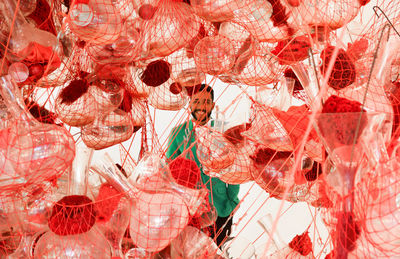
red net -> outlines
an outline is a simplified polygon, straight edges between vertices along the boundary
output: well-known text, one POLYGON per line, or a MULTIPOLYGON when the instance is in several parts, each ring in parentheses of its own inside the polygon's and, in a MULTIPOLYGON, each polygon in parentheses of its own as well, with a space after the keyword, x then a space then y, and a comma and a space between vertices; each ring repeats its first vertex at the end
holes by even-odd
POLYGON ((201 258, 276 258, 293 257, 316 258, 397 258, 400 254, 398 156, 400 113, 400 35, 398 2, 393 0, 178 0, 4 0, 0 7, 0 258, 201 258))

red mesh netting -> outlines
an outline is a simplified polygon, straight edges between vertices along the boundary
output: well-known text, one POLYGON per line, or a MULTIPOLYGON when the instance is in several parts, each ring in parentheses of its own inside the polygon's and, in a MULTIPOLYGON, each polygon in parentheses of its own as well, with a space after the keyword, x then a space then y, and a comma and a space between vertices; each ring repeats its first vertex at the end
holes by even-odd
POLYGON ((400 130, 400 10, 398 0, 36 0, 5 0, 0 2, 0 258, 378 258, 396 258, 400 256, 399 142, 400 130))

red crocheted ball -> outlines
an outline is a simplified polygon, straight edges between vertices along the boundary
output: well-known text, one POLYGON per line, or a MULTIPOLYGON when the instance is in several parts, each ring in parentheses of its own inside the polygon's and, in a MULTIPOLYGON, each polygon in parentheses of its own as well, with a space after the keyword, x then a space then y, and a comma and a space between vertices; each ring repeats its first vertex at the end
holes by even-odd
POLYGON ((69 105, 73 103, 77 100, 84 94, 88 91, 89 87, 89 82, 85 79, 75 79, 70 82, 68 86, 63 89, 60 94, 61 102, 66 104, 69 105))
MULTIPOLYGON (((356 78, 356 71, 355 66, 352 60, 344 49, 339 49, 333 68, 328 80, 328 85, 336 90, 340 90, 345 88, 354 83, 356 78)), ((335 47, 329 46, 321 52, 321 57, 323 62, 321 68, 320 68, 323 75, 327 72, 330 60, 331 60, 335 47)))
POLYGON ((140 78, 142 82, 149 86, 155 87, 159 86, 167 81, 170 77, 171 70, 170 65, 169 63, 163 60, 156 60, 148 64, 146 68, 141 75, 140 78))
POLYGON ((293 39, 284 40, 279 42, 277 46, 270 52, 277 56, 280 64, 291 64, 296 63, 305 59, 308 57, 308 50, 311 46, 310 41, 306 36, 300 36, 293 39))
POLYGON ((169 168, 172 175, 178 184, 191 188, 195 189, 197 184, 200 180, 200 175, 201 173, 195 161, 187 159, 182 157, 178 157, 170 163, 169 164, 169 168))
POLYGON ((310 238, 308 234, 308 232, 304 232, 304 233, 300 235, 296 235, 289 244, 289 247, 298 252, 302 255, 305 256, 312 252, 312 243, 310 238))
POLYGON ((354 113, 361 112, 361 110, 362 104, 356 101, 354 101, 341 97, 335 95, 331 95, 325 102, 323 106, 322 113, 354 113))
POLYGON ((352 101, 345 98, 340 97, 333 95, 327 99, 323 106, 322 113, 318 120, 318 124, 322 134, 325 136, 328 136, 328 134, 334 133, 337 140, 341 143, 347 145, 352 145, 354 142, 354 138, 356 138, 356 143, 367 123, 367 116, 365 110, 361 115, 361 120, 359 120, 360 113, 362 110, 362 104, 356 101, 352 101), (336 114, 338 115, 323 116, 324 113, 336 114), (359 121, 361 123, 358 125, 359 121))
POLYGON ((72 195, 64 197, 55 204, 52 209, 52 213, 48 222, 48 226, 55 234, 63 236, 68 235, 73 235, 77 234, 84 233, 90 230, 95 223, 96 219, 96 215, 93 203, 91 199, 86 196, 82 195, 72 195))
POLYGON ((111 185, 107 183, 103 183, 100 187, 99 193, 96 199, 95 207, 96 215, 96 220, 101 221, 105 222, 109 221, 118 205, 120 200, 122 196, 122 194, 111 185))

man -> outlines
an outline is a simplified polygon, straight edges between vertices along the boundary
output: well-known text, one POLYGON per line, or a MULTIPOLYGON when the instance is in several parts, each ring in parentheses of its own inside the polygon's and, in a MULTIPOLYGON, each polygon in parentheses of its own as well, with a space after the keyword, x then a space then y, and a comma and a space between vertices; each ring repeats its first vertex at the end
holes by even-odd
POLYGON ((168 158, 173 159, 186 152, 184 151, 193 146, 186 157, 195 161, 201 172, 201 180, 206 186, 209 191, 209 203, 214 205, 218 215, 216 222, 211 232, 211 237, 216 239, 216 243, 220 246, 224 240, 231 233, 232 220, 229 216, 238 204, 239 200, 237 196, 239 192, 239 185, 230 185, 225 183, 217 178, 212 178, 204 174, 201 163, 199 161, 196 152, 196 144, 192 145, 195 141, 194 129, 197 124, 203 126, 209 124, 212 128, 213 122, 210 118, 213 109, 215 105, 214 100, 214 93, 212 88, 207 85, 203 84, 195 87, 189 106, 193 119, 178 126, 173 129, 169 137, 169 147, 166 154, 168 158))

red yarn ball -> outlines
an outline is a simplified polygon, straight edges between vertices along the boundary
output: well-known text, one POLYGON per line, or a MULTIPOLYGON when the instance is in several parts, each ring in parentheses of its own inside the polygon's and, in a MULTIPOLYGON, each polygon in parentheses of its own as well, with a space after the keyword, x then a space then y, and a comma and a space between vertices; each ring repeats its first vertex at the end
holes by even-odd
POLYGON ((302 255, 305 256, 312 252, 312 243, 307 231, 301 235, 296 235, 289 244, 289 247, 296 251, 302 255))
POLYGON ((331 95, 325 102, 323 106, 322 113, 355 113, 360 112, 362 111, 361 106, 362 108, 362 104, 356 101, 354 101, 334 95, 331 95))
POLYGON ((64 197, 55 204, 52 209, 52 213, 48 222, 48 225, 52 232, 60 236, 80 234, 89 231, 95 223, 96 219, 96 215, 93 203, 91 199, 86 196, 82 195, 71 195, 64 197))
POLYGON ((171 70, 170 68, 170 64, 167 62, 163 60, 157 60, 148 64, 146 68, 143 72, 140 78, 142 82, 149 86, 156 87, 166 82, 170 77, 171 70))
MULTIPOLYGON (((355 66, 353 62, 345 50, 339 49, 333 68, 328 80, 328 85, 336 90, 340 90, 345 88, 354 83, 356 78, 356 71, 355 66)), ((329 46, 321 52, 321 57, 323 62, 321 68, 320 68, 323 75, 324 75, 328 69, 329 64, 333 54, 335 47, 329 46)))
POLYGON ((278 42, 278 45, 270 52, 277 56, 280 64, 291 64, 296 63, 305 59, 308 57, 308 51, 311 45, 309 38, 305 36, 299 36, 293 39, 289 39, 278 42))
POLYGON ((327 138, 330 134, 334 134, 335 139, 340 143, 347 145, 352 145, 356 137, 356 143, 362 132, 367 125, 368 119, 365 110, 361 115, 361 120, 359 120, 360 114, 359 114, 362 110, 362 104, 356 101, 352 101, 345 98, 340 97, 332 95, 326 101, 323 106, 322 113, 337 113, 337 115, 325 116, 321 115, 318 120, 318 124, 322 134, 327 138))
POLYGON ((88 91, 89 87, 89 82, 85 79, 75 79, 70 82, 68 86, 63 89, 60 94, 61 101, 62 105, 64 103, 68 105, 72 104, 73 103, 77 100, 84 94, 88 91))
POLYGON ((96 199, 95 209, 96 211, 96 220, 101 221, 105 222, 109 221, 118 205, 120 200, 122 196, 122 194, 111 185, 107 183, 103 183, 100 188, 99 193, 96 199))
POLYGON ((200 181, 200 177, 201 173, 195 161, 187 159, 182 157, 178 157, 170 163, 169 164, 169 168, 172 175, 178 184, 191 188, 195 189, 197 184, 200 181))

